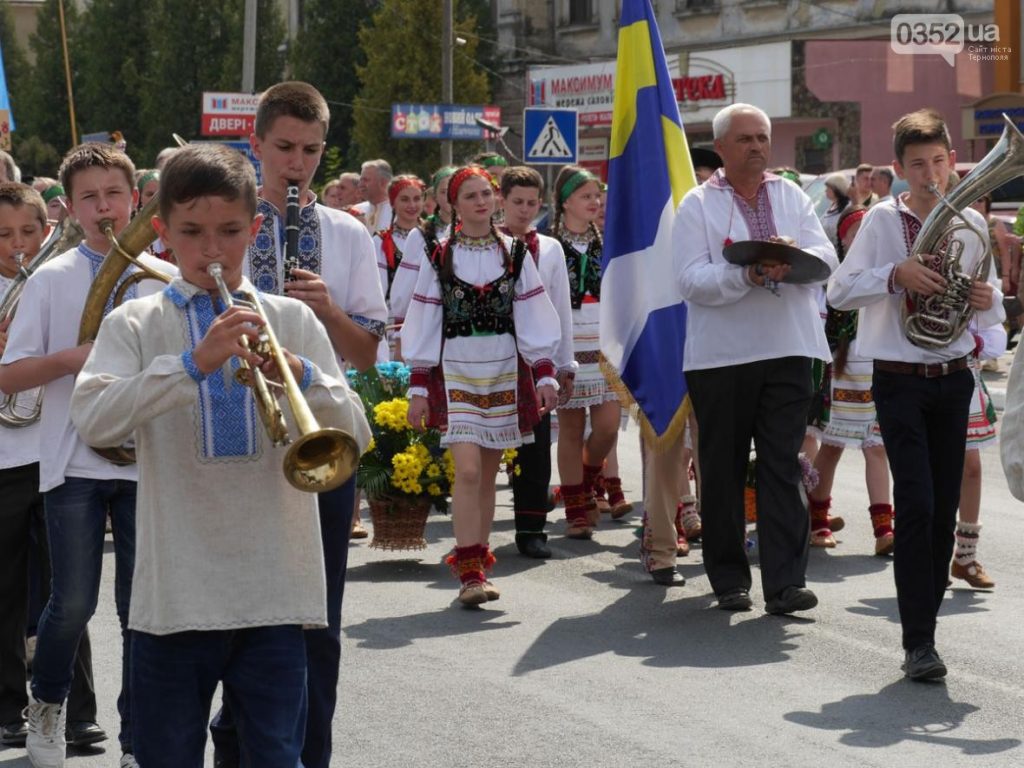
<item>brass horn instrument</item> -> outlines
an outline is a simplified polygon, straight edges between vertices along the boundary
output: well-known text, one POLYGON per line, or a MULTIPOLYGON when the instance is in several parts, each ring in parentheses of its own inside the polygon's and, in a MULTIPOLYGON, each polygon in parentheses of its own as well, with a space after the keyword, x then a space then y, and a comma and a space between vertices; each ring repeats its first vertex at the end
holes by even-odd
MULTIPOLYGON (((139 261, 138 256, 157 238, 151 220, 158 210, 159 193, 144 206, 121 232, 115 235, 112 221, 101 222, 101 229, 111 242, 111 247, 95 277, 88 293, 80 324, 78 343, 83 344, 95 340, 108 302, 112 300, 114 308, 120 304, 129 288, 144 279, 156 279, 166 283, 170 283, 170 277, 139 261), (133 266, 140 270, 124 278, 124 273, 133 266)), ((121 446, 113 448, 92 448, 96 453, 111 463, 122 466, 136 463, 134 447, 121 446)))
POLYGON ((270 357, 275 361, 282 380, 280 385, 268 381, 261 371, 252 368, 245 359, 240 359, 236 377, 238 381, 252 387, 258 411, 271 441, 276 446, 290 445, 283 462, 284 474, 289 483, 298 490, 308 492, 323 492, 338 487, 349 479, 355 471, 359 461, 360 451, 353 436, 338 428, 324 428, 318 424, 295 379, 283 350, 256 295, 246 291, 241 299, 233 297, 223 278, 223 266, 214 262, 206 271, 215 280, 222 301, 227 307, 241 306, 257 313, 263 321, 256 343, 252 345, 243 337, 243 345, 265 358, 270 357), (271 390, 272 385, 283 389, 299 434, 298 439, 293 442, 287 428, 281 408, 271 390))
POLYGON ((901 318, 905 334, 911 343, 924 348, 944 348, 962 335, 975 311, 968 302, 971 283, 987 279, 992 261, 992 251, 990 245, 970 274, 963 273, 960 263, 966 244, 956 233, 967 229, 984 244, 988 242, 987 233, 982 232, 960 213, 968 206, 1007 181, 1024 174, 1024 136, 1004 113, 1005 126, 999 141, 971 172, 966 175, 948 196, 943 196, 933 184, 932 190, 939 199, 939 203, 926 218, 912 248, 910 256, 927 265, 924 255, 933 254, 941 259, 936 270, 948 283, 945 292, 925 297, 908 290, 906 302, 901 302, 901 318))
MULTIPOLYGON (((54 257, 78 245, 84 237, 84 232, 78 223, 67 216, 63 221, 56 225, 36 255, 26 265, 23 254, 14 255, 19 261, 19 270, 0 299, 0 324, 9 324, 15 315, 26 282, 37 269, 54 257)), ((11 428, 26 427, 37 421, 41 412, 43 388, 39 387, 29 391, 1 396, 0 401, 0 426, 11 428)))

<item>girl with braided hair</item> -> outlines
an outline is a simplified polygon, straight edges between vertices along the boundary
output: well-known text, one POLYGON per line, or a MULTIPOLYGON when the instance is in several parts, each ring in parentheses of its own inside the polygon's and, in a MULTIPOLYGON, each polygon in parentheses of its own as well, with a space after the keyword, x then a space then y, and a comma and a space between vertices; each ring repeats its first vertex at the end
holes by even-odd
MULTIPOLYGON (((398 324, 392 307, 391 294, 394 281, 406 254, 416 254, 414 260, 419 261, 425 246, 422 232, 418 228, 419 216, 422 209, 424 184, 417 176, 407 174, 393 177, 387 188, 388 197, 392 210, 392 217, 388 227, 372 234, 381 285, 389 311, 389 326, 394 327, 398 324)), ((386 341, 382 340, 378 353, 378 360, 385 361, 393 356, 395 345, 394 333, 389 333, 386 341)))
MULTIPOLYGON (((575 358, 578 365, 572 397, 559 410, 558 467, 567 520, 567 536, 571 538, 590 539, 599 514, 594 498, 594 485, 604 462, 615 443, 621 416, 621 406, 616 394, 609 386, 599 366, 599 310, 602 250, 602 240, 595 223, 600 212, 600 180, 582 167, 570 165, 561 169, 554 186, 554 235, 563 247, 570 284, 575 358), (591 433, 584 441, 587 411, 590 415, 591 433)), ((605 477, 603 482, 612 506, 629 511, 623 502, 620 477, 605 477)))
POLYGON ((437 246, 422 266, 402 332, 403 349, 411 369, 409 419, 414 428, 422 429, 425 423, 442 429, 441 444, 451 448, 455 470, 452 510, 456 547, 448 561, 461 583, 458 602, 474 607, 501 595, 485 575, 495 560, 488 545, 495 505, 495 481, 503 450, 517 447, 532 439, 532 430, 543 414, 555 407, 558 387, 553 360, 560 337, 559 318, 544 290, 538 271, 523 242, 499 233, 491 222, 497 196, 486 169, 468 165, 452 175, 447 194, 455 213, 453 236, 437 246))

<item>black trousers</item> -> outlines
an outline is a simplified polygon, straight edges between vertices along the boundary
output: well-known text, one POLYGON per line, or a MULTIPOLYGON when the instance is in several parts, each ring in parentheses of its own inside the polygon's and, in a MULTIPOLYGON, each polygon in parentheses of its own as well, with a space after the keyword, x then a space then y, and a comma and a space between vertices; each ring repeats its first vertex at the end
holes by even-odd
MULTIPOLYGON (((44 606, 49 596, 50 567, 46 537, 42 496, 38 491, 39 483, 38 463, 0 470, 0 586, 0 723, 11 723, 21 719, 21 712, 28 703, 25 643, 28 609, 30 554, 32 566, 40 571, 40 582, 43 586, 41 601, 44 606)), ((95 722, 97 717, 89 637, 86 631, 81 639, 75 661, 73 681, 68 700, 68 720, 95 722)))
POLYGON ((718 596, 737 588, 751 588, 751 576, 745 545, 744 488, 751 438, 756 447, 757 525, 763 593, 767 601, 789 586, 804 586, 809 549, 809 516, 799 492, 801 473, 798 457, 805 431, 808 410, 812 394, 810 357, 787 357, 686 373, 687 385, 699 427, 699 447, 704 564, 714 591, 718 596))
POLYGON ((974 385, 972 372, 964 370, 942 377, 928 379, 913 375, 876 371, 873 376, 873 397, 893 479, 894 508, 898 517, 895 527, 894 574, 905 649, 909 650, 934 641, 937 614, 946 589, 949 568, 954 548, 954 534, 962 477, 970 403, 974 385))
POLYGON ((551 454, 551 415, 546 413, 534 429, 535 443, 520 446, 516 459, 516 464, 520 469, 518 474, 513 473, 512 484, 516 533, 538 533, 543 531, 546 520, 549 502, 549 487, 552 469, 551 454))

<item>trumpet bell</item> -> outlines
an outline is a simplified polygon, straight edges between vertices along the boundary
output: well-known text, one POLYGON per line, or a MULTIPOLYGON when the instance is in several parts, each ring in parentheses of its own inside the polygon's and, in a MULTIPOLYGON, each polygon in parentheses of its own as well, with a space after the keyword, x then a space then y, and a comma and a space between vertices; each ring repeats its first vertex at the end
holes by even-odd
POLYGON ((345 431, 335 428, 323 428, 299 437, 289 447, 284 460, 285 477, 292 486, 303 492, 325 492, 343 485, 355 472, 359 462, 360 454, 356 440, 345 431))

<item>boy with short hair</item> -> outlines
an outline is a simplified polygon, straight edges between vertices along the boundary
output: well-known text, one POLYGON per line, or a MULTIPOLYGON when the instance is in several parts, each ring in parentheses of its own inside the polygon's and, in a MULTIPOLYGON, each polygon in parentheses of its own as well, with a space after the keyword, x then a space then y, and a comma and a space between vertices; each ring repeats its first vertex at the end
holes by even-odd
MULTIPOLYGON (((28 727, 22 712, 28 704, 25 641, 28 610, 30 552, 34 551, 35 564, 48 589, 50 568, 46 545, 43 499, 39 491, 39 424, 38 420, 17 428, 0 423, 0 510, 0 637, 0 743, 7 746, 24 746, 28 727), (40 539, 40 546, 34 546, 32 539, 40 539)), ((14 182, 0 183, 0 297, 4 296, 22 265, 27 266, 40 250, 49 232, 45 199, 32 187, 14 182)), ((68 697, 68 742, 82 746, 106 740, 106 733, 96 724, 96 705, 88 634, 85 630, 76 655, 74 679, 68 697)), ((21 394, 1 408, 4 416, 28 418, 42 392, 30 391, 21 394)), ((9 319, 0 322, 0 356, 6 345, 9 319)))
MULTIPOLYGON (((505 168, 501 178, 500 188, 504 211, 504 231, 524 241, 537 266, 541 281, 558 315, 561 328, 561 339, 554 359, 559 387, 559 403, 564 403, 571 397, 576 367, 573 350, 572 315, 568 277, 562 247, 556 239, 538 233, 533 225, 543 197, 543 179, 536 170, 523 166, 505 168)), ((546 412, 534 430, 535 442, 519 447, 516 461, 521 471, 513 474, 512 483, 517 547, 521 554, 535 558, 548 558, 552 554, 546 544, 547 536, 543 531, 549 506, 549 486, 551 474, 551 415, 546 412)))
MULTIPOLYGON (((322 94, 305 82, 283 82, 268 88, 260 97, 251 144, 262 164, 263 184, 259 191, 258 212, 264 216, 258 232, 247 253, 243 271, 260 291, 297 298, 309 306, 325 328, 338 358, 360 370, 373 366, 388 316, 369 232, 350 215, 318 204, 309 186, 324 152, 330 113, 322 94), (286 256, 297 268, 286 270, 284 247, 287 186, 298 185, 300 202, 298 252, 286 256)), ((327 583, 327 628, 305 633, 308 665, 309 716, 302 760, 305 768, 329 768, 331 751, 331 724, 336 704, 341 648, 341 613, 349 537, 355 502, 355 478, 338 488, 319 495, 320 519, 327 583)), ((219 759, 227 765, 235 763, 230 706, 216 718, 212 729, 219 759)))
MULTIPOLYGON (((280 379, 275 363, 241 347, 244 339, 254 340, 263 321, 256 311, 238 305, 225 309, 208 266, 219 262, 228 290, 257 294, 241 271, 246 249, 260 230, 254 171, 242 155, 214 144, 183 147, 165 164, 156 230, 176 253, 181 273, 162 293, 123 306, 107 317, 74 391, 74 419, 83 436, 98 445, 115 445, 135 433, 141 474, 138 507, 138 546, 145 555, 137 561, 130 621, 133 632, 132 707, 136 754, 145 768, 202 768, 210 703, 220 681, 235 710, 243 748, 252 765, 296 766, 302 746, 306 711, 304 626, 326 626, 326 600, 316 498, 292 488, 281 469, 286 448, 273 446, 260 425, 252 389, 233 381, 241 357, 272 379, 280 379)), ((369 441, 369 430, 359 398, 347 387, 325 331, 309 308, 291 299, 261 294, 257 297, 318 422, 350 432, 363 450, 369 441)))
MULTIPOLYGON (((936 618, 947 584, 963 468, 969 409, 974 382, 966 361, 976 344, 969 327, 943 347, 931 348, 914 345, 905 335, 899 306, 913 293, 917 299, 944 293, 948 287, 937 255, 921 254, 920 259, 909 257, 927 216, 940 202, 933 189, 943 194, 956 159, 945 123, 937 111, 922 110, 902 116, 894 125, 894 170, 910 187, 898 198, 880 202, 867 212, 851 250, 828 283, 828 303, 840 310, 860 309, 855 353, 874 360, 872 391, 894 481, 894 508, 899 512, 895 532, 894 572, 905 656, 903 671, 914 681, 944 678, 947 669, 935 649, 936 618)), ((971 283, 968 303, 974 310, 978 328, 1000 323, 1004 316, 1000 293, 995 287, 995 271, 991 263, 985 278, 971 283)), ((988 243, 967 236, 959 269, 970 275, 984 257, 988 243)), ((984 219, 967 207, 959 214, 985 233, 984 219)))
MULTIPOLYGON (((103 555, 106 521, 110 515, 115 545, 115 601, 122 630, 122 684, 118 702, 121 725, 122 766, 133 766, 130 720, 129 649, 127 623, 134 555, 135 466, 115 466, 99 456, 79 437, 70 418, 70 401, 75 379, 92 345, 78 343, 79 325, 87 295, 110 244, 102 228, 108 221, 117 233, 128 224, 135 200, 134 167, 127 155, 108 144, 82 144, 70 150, 60 166, 60 180, 69 197, 69 208, 85 232, 85 240, 77 247, 49 260, 26 282, 18 312, 12 324, 0 368, 0 390, 10 394, 45 385, 40 428, 40 489, 43 493, 52 566, 52 591, 38 627, 30 703, 27 709, 29 757, 38 768, 64 765, 64 703, 71 683, 74 652, 97 603, 103 555)), ((127 291, 127 299, 152 288, 152 281, 127 291)), ((160 262, 146 257, 148 264, 160 269, 160 262)))

